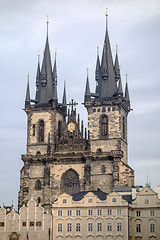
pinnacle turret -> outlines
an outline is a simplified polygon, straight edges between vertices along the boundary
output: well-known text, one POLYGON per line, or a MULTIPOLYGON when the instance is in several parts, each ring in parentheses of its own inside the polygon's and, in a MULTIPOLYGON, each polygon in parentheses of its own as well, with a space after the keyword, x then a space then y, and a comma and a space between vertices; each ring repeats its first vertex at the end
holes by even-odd
POLYGON ((29 81, 29 74, 28 76, 27 88, 26 92, 25 105, 30 105, 30 94, 29 81))
POLYGON ((116 55, 114 69, 115 73, 115 77, 116 83, 120 78, 120 69, 118 57, 118 51, 117 50, 118 46, 116 44, 116 55))
POLYGON ((64 91, 63 96, 62 105, 65 106, 67 105, 66 96, 66 85, 64 81, 64 91))
POLYGON ((53 70, 53 99, 56 100, 57 100, 57 73, 56 58, 56 52, 55 54, 55 58, 53 70))
POLYGON ((84 100, 85 102, 90 100, 91 96, 89 83, 88 72, 88 67, 87 69, 87 78, 86 82, 85 95, 85 99, 84 100))
POLYGON ((126 83, 125 92, 125 96, 126 100, 130 101, 129 94, 128 86, 127 79, 127 73, 126 75, 126 83))

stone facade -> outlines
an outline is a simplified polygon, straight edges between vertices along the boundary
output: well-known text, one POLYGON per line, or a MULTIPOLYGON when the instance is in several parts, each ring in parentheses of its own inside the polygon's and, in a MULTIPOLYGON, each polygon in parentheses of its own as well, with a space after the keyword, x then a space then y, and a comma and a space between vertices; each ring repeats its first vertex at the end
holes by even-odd
POLYGON ((130 110, 130 103, 127 84, 124 97, 123 93, 117 54, 114 67, 113 65, 109 43, 108 32, 106 32, 106 41, 108 45, 104 44, 104 50, 102 58, 102 66, 97 61, 96 73, 97 89, 95 94, 90 93, 89 80, 87 76, 86 90, 84 100, 84 105, 88 112, 88 130, 84 129, 82 120, 80 123, 80 118, 76 113, 76 107, 77 103, 72 100, 68 105, 66 101, 66 93, 64 87, 63 101, 59 104, 57 94, 57 77, 56 58, 53 70, 52 67, 49 45, 48 36, 47 37, 41 71, 38 63, 36 82, 36 95, 35 100, 30 100, 29 83, 28 84, 25 103, 25 110, 28 119, 27 132, 27 153, 21 156, 24 163, 20 176, 19 208, 26 204, 31 198, 42 205, 45 209, 51 211, 51 206, 61 193, 65 192, 71 194, 86 190, 95 190, 100 189, 108 193, 112 191, 115 186, 134 186, 134 170, 128 165, 127 150, 127 117, 130 110), (67 105, 70 106, 67 112, 67 105))
POLYGON ((52 239, 52 215, 48 213, 44 213, 44 209, 40 206, 39 205, 38 207, 36 202, 32 200, 30 200, 27 205, 27 207, 24 206, 19 209, 19 213, 17 213, 13 208, 12 211, 7 214, 6 209, 2 207, 0 209, 0 239, 3 240, 21 240, 32 239, 37 240, 48 239, 52 239))

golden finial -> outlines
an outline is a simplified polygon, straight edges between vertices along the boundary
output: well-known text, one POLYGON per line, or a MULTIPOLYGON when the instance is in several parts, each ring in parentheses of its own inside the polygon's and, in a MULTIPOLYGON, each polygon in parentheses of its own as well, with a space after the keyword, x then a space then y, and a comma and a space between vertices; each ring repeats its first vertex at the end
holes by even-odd
POLYGON ((118 52, 118 40, 116 40, 116 55, 118 52))
POLYGON ((40 62, 40 50, 38 50, 38 62, 40 62))
POLYGON ((88 63, 87 66, 87 78, 88 76, 88 72, 89 68, 88 67, 88 63))
POLYGON ((106 8, 106 16, 108 16, 108 8, 106 8))
POLYGON ((106 8, 106 31, 108 31, 108 8, 106 8))
POLYGON ((46 20, 47 26, 47 37, 48 35, 48 26, 49 22, 48 18, 49 16, 47 14, 47 22, 46 20))
POLYGON ((99 42, 97 42, 97 57, 99 54, 99 42))

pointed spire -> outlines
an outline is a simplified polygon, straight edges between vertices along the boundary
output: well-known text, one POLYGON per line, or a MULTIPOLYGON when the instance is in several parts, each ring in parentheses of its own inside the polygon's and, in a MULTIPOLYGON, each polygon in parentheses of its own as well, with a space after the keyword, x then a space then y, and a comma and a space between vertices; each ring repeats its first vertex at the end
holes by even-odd
POLYGON ((30 94, 29 81, 29 73, 28 76, 27 89, 26 94, 25 105, 30 105, 30 94))
POLYGON ((100 98, 105 98, 112 97, 117 91, 117 85, 115 79, 115 74, 113 64, 112 54, 110 44, 108 30, 108 13, 106 13, 106 30, 104 43, 103 50, 102 59, 101 63, 100 74, 97 91, 96 93, 98 93, 100 98))
POLYGON ((95 78, 98 83, 100 71, 100 66, 99 53, 99 48, 97 45, 97 60, 96 65, 95 78))
POLYGON ((87 70, 87 78, 86 83, 85 96, 84 101, 87 102, 85 101, 90 101, 91 99, 90 88, 89 84, 88 71, 88 67, 87 70))
POLYGON ((49 101, 49 100, 53 99, 53 83, 52 68, 50 52, 48 37, 48 26, 49 22, 47 18, 47 32, 45 48, 44 52, 44 56, 43 58, 41 71, 39 84, 38 91, 39 91, 38 95, 39 95, 37 100, 38 100, 39 103, 48 103, 49 101))
POLYGON ((53 70, 53 99, 56 100, 57 100, 57 73, 56 58, 56 54, 57 54, 55 51, 55 58, 53 70))
POLYGON ((125 92, 125 96, 126 100, 130 101, 128 100, 130 100, 129 95, 128 85, 127 81, 128 83, 127 77, 127 73, 126 75, 126 83, 125 92))
POLYGON ((66 98, 66 81, 64 81, 64 90, 62 103, 64 107, 65 106, 67 105, 66 98))
POLYGON ((35 99, 39 101, 39 92, 40 78, 40 61, 39 60, 40 56, 38 53, 38 64, 37 69, 36 82, 36 95, 35 99))
POLYGON ((115 64, 114 68, 115 72, 115 79, 117 82, 120 78, 120 69, 118 57, 118 45, 116 45, 116 53, 115 64))

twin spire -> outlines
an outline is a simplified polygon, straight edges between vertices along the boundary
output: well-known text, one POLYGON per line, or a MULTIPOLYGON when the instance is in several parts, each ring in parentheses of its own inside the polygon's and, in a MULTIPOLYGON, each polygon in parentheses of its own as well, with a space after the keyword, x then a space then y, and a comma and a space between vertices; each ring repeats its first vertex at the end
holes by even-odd
MULTIPOLYGON (((87 92, 87 96, 85 91, 85 102, 89 97, 94 96, 103 99, 113 98, 117 96, 123 96, 122 82, 121 78, 119 62, 118 57, 117 44, 116 47, 116 52, 115 63, 113 64, 112 54, 110 44, 108 30, 108 14, 106 14, 106 29, 104 42, 102 56, 101 62, 100 64, 99 53, 99 46, 97 49, 97 58, 95 75, 96 85, 96 89, 95 94, 87 92)), ((128 86, 126 82, 125 96, 124 96, 129 102, 129 97, 128 86)), ((89 89, 89 82, 88 77, 87 75, 86 88, 87 89, 89 89)))
MULTIPOLYGON (((54 102, 58 103, 57 88, 57 73, 56 58, 56 54, 55 52, 55 57, 53 69, 52 68, 51 58, 49 45, 48 34, 48 18, 47 21, 47 34, 45 47, 43 59, 41 69, 40 66, 39 55, 38 58, 38 62, 36 80, 36 93, 34 102, 38 103, 39 104, 46 104, 51 101, 56 101, 54 102)), ((27 88, 26 101, 30 101, 27 99, 30 98, 29 93, 28 95, 29 89, 29 84, 28 82, 27 88)), ((64 92, 63 101, 66 105, 66 89, 64 92)))

